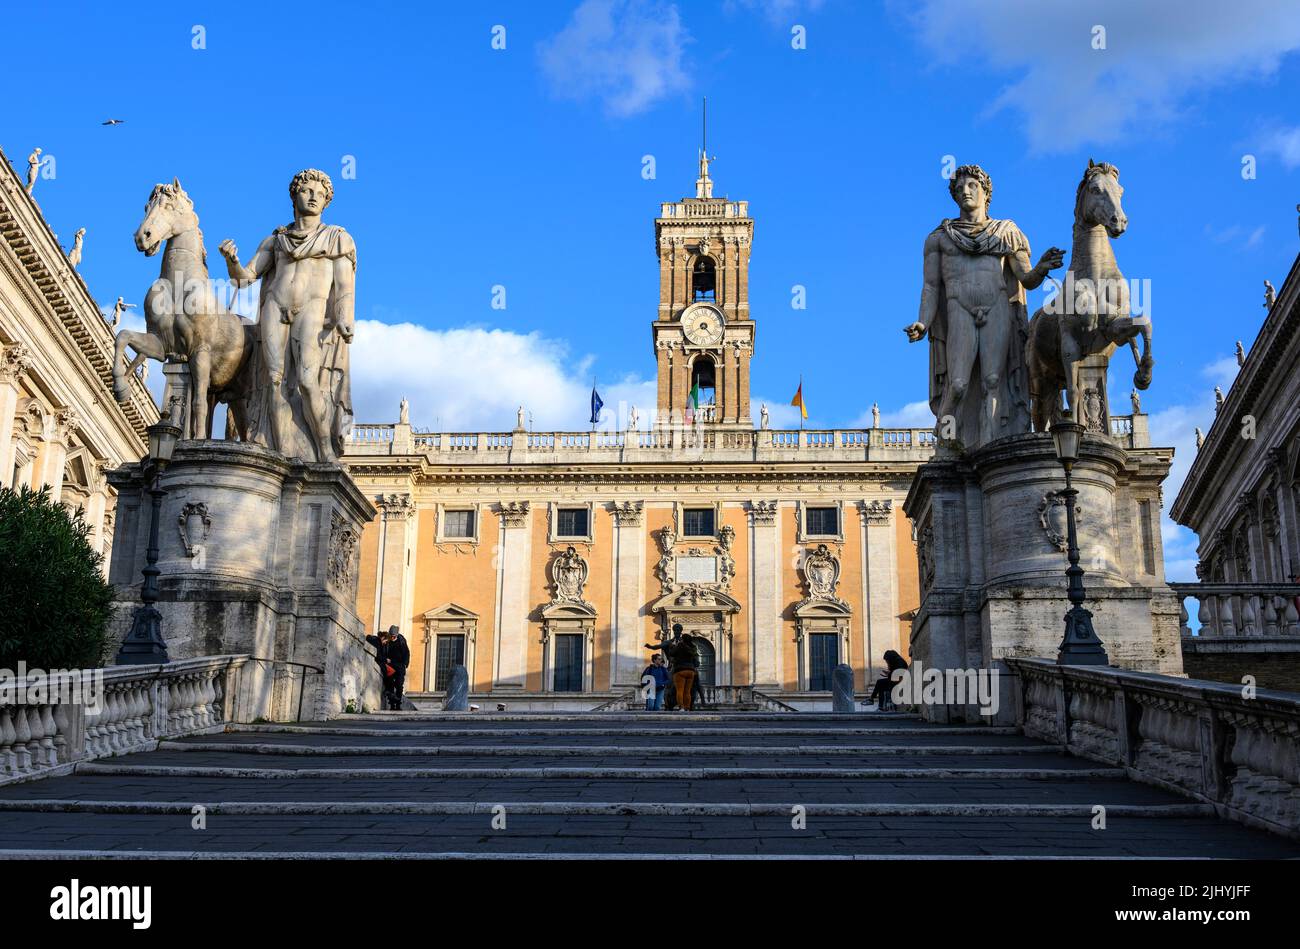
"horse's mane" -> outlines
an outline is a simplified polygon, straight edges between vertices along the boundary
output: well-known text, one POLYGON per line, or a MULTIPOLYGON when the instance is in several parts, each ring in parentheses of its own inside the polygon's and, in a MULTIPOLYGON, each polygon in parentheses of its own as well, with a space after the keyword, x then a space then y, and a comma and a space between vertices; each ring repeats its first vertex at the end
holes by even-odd
POLYGON ((1089 182, 1098 174, 1108 174, 1118 180, 1120 172, 1117 166, 1106 162, 1089 164, 1076 190, 1076 201, 1074 211, 1074 221, 1076 226, 1080 223, 1085 189, 1089 182))
POLYGON ((166 207, 180 210, 193 214, 195 221, 195 229, 198 234, 203 265, 206 270, 206 248, 203 241, 202 231, 198 226, 199 219, 197 214, 194 210, 193 202, 183 188, 176 184, 159 183, 155 185, 146 204, 145 210, 146 214, 157 200, 161 199, 166 207))

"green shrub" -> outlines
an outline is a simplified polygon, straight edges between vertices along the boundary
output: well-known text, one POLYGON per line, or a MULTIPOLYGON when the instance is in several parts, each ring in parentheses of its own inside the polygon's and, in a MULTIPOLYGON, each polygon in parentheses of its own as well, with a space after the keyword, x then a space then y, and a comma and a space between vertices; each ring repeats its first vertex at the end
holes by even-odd
POLYGON ((100 574, 102 555, 93 551, 89 542, 90 530, 80 509, 73 515, 51 498, 48 486, 37 492, 25 487, 18 492, 0 487, 0 668, 15 670, 20 659, 30 668, 51 669, 96 667, 101 665, 113 591, 100 574))

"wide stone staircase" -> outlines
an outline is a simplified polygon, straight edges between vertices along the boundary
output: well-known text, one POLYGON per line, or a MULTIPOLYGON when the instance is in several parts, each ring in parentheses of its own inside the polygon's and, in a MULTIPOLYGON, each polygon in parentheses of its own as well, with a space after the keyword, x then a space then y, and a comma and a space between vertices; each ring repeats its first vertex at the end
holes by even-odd
POLYGON ((1219 819, 1209 806, 1127 779, 1123 770, 1082 759, 1003 727, 933 725, 899 714, 653 713, 490 714, 481 712, 355 714, 328 723, 232 725, 223 732, 162 741, 155 750, 80 763, 71 774, 0 786, 0 857, 412 858, 704 858, 1165 857, 1300 858, 1300 842, 1219 819))

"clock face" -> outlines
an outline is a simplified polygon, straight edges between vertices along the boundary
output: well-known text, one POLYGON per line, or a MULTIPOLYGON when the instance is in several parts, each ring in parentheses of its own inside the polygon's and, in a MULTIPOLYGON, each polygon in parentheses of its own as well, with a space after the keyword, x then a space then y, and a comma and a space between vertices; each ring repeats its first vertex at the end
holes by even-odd
POLYGON ((684 331, 687 338, 692 344, 704 346, 715 345, 723 339, 723 322, 716 310, 706 307, 699 307, 687 311, 683 316, 684 331))

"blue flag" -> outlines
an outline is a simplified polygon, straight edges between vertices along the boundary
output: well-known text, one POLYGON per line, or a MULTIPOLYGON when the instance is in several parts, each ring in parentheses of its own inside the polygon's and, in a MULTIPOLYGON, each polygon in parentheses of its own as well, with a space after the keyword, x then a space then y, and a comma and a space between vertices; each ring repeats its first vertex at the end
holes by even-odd
POLYGON ((590 422, 593 426, 599 423, 599 413, 604 404, 593 385, 591 396, 591 413, 590 422))

